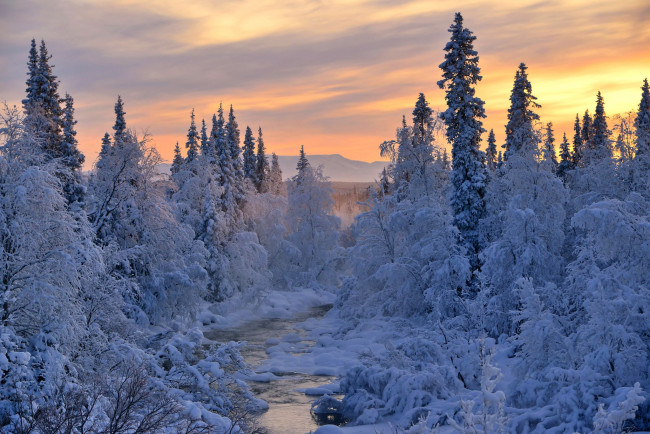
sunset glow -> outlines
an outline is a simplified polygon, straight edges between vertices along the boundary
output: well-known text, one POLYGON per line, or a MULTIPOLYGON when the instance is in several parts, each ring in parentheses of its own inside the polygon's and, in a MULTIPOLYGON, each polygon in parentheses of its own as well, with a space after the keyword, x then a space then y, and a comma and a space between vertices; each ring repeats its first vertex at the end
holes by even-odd
POLYGON ((90 164, 96 159, 102 135, 113 125, 113 105, 118 93, 123 96, 129 127, 149 131, 163 158, 170 160, 175 142, 184 143, 191 109, 208 122, 220 103, 234 106, 240 128, 262 126, 269 151, 295 155, 301 144, 309 154, 341 154, 349 158, 368 161, 379 160, 378 144, 393 137, 404 113, 408 118, 419 92, 424 92, 433 107, 444 108, 443 92, 436 85, 453 12, 462 10, 466 26, 475 33, 483 79, 476 93, 487 103, 486 129, 494 128, 498 142, 503 141, 509 95, 516 66, 522 61, 527 64, 543 122, 553 122, 558 136, 571 133, 575 113, 593 112, 597 90, 602 91, 608 116, 637 108, 642 80, 650 74, 650 5, 644 0, 623 1, 504 2, 470 1, 454 2, 453 9, 444 1, 372 1, 358 0, 302 1, 271 0, 257 1, 133 1, 71 0, 64 3, 35 0, 0 1, 0 22, 5 33, 0 43, 0 100, 19 105, 23 94, 29 40, 46 39, 63 92, 69 92, 75 99, 80 147, 90 164))

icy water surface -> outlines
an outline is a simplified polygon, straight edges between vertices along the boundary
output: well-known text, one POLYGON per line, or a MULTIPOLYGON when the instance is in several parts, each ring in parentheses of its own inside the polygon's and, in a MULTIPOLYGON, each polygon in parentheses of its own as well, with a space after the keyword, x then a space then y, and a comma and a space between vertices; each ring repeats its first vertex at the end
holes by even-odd
MULTIPOLYGON (((328 376, 315 376, 292 372, 276 373, 281 379, 268 382, 248 381, 250 386, 256 397, 265 400, 269 405, 269 409, 260 417, 260 424, 270 434, 301 434, 316 430, 318 426, 310 414, 311 403, 318 397, 308 396, 296 390, 318 387, 329 383, 336 378, 328 376)), ((297 325, 309 318, 322 317, 333 305, 323 305, 290 319, 270 319, 253 321, 231 330, 219 330, 206 332, 206 337, 220 342, 237 341, 246 341, 246 345, 241 351, 243 357, 253 368, 257 373, 257 369, 268 357, 266 350, 274 340, 281 340, 283 336, 292 333, 297 334, 301 339, 295 353, 306 352, 313 343, 307 339, 307 333, 297 325)))

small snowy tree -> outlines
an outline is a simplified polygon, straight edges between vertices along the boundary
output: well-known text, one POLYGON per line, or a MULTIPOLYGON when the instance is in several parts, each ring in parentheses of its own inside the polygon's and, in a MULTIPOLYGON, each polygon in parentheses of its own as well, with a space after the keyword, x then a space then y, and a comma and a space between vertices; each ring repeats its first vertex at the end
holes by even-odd
POLYGON ((488 138, 488 145, 486 153, 486 160, 488 169, 492 172, 496 171, 497 165, 497 157, 496 140, 493 129, 491 129, 488 138))
POLYGON ((310 166, 305 156, 302 168, 288 183, 288 207, 286 217, 287 225, 290 231, 288 239, 299 248, 302 254, 300 261, 303 272, 307 272, 310 278, 319 279, 331 264, 332 255, 337 243, 338 238, 337 231, 341 221, 331 213, 334 203, 331 197, 331 187, 319 168, 315 169, 310 166))
POLYGON ((267 191, 267 179, 269 175, 269 163, 266 154, 265 145, 262 136, 261 126, 258 130, 257 151, 254 175, 254 182, 258 192, 263 193, 267 191))
POLYGON ((243 145, 243 169, 244 175, 247 179, 252 180, 254 179, 256 157, 255 159, 255 139, 252 132, 251 128, 247 125, 243 145))
POLYGON ((198 158, 199 154, 199 146, 200 140, 195 121, 194 108, 191 113, 191 121, 190 126, 188 130, 186 143, 187 155, 185 160, 188 165, 198 158))
POLYGON ((566 180, 568 173, 574 166, 571 153, 569 147, 569 143, 566 136, 566 133, 564 133, 562 142, 560 145, 560 162, 557 168, 557 175, 564 181, 566 180))

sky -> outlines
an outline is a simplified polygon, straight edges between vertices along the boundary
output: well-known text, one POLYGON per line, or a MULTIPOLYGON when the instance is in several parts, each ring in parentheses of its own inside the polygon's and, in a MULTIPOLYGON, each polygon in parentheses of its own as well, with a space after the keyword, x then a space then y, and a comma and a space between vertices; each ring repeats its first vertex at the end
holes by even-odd
POLYGON ((483 78, 476 91, 486 106, 485 128, 494 130, 499 143, 503 142, 510 91, 517 66, 525 61, 543 122, 553 122, 558 137, 565 131, 570 139, 575 113, 593 112, 597 90, 602 92, 608 116, 638 108, 642 80, 650 75, 650 5, 647 0, 496 1, 476 0, 447 1, 439 0, 145 0, 0 0, 0 101, 19 105, 24 95, 27 57, 31 38, 45 39, 63 95, 67 91, 75 98, 79 147, 86 155, 88 169, 96 159, 104 132, 110 131, 114 121, 113 107, 118 94, 124 99, 128 127, 149 132, 162 157, 170 161, 176 140, 184 145, 192 108, 207 123, 220 104, 233 106, 243 135, 244 126, 262 127, 267 150, 283 155, 295 155, 302 144, 308 154, 339 154, 355 160, 379 161, 378 144, 393 138, 404 114, 408 119, 420 91, 424 93, 433 108, 445 109, 444 92, 437 87, 450 25, 457 10, 463 13, 465 26, 474 32, 483 78))

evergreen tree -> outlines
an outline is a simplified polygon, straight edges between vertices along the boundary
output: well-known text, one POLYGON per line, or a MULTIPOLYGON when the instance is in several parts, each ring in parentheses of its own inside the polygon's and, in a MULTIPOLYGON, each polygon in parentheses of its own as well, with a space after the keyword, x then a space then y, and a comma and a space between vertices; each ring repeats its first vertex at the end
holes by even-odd
POLYGON ((240 157, 241 153, 240 140, 240 133, 234 113, 233 107, 231 104, 228 119, 226 126, 227 141, 231 154, 234 173, 237 178, 242 179, 243 177, 242 162, 240 157))
POLYGON ((379 187, 379 197, 382 198, 390 194, 391 189, 391 185, 387 170, 384 166, 380 176, 379 187))
POLYGON ((586 110, 583 119, 581 135, 581 139, 583 150, 583 159, 587 151, 591 147, 592 129, 592 120, 589 114, 588 110, 586 110))
POLYGON ((301 146, 298 160, 296 170, 297 170, 297 174, 294 178, 297 184, 300 184, 302 177, 305 172, 310 166, 309 162, 304 151, 304 146, 301 146))
POLYGON ((251 128, 247 125, 244 139, 243 154, 243 170, 244 176, 252 181, 255 175, 256 160, 255 151, 255 139, 252 132, 251 128))
POLYGON ((588 161, 599 160, 611 160, 612 156, 611 142, 610 138, 611 132, 608 128, 604 107, 604 101, 599 90, 597 94, 597 103, 592 125, 592 135, 590 143, 588 155, 588 161))
POLYGON ((486 160, 488 169, 492 172, 496 171, 497 163, 497 156, 496 141, 493 129, 491 129, 488 138, 488 145, 486 153, 486 160))
POLYGON ((48 53, 44 40, 42 40, 37 54, 35 41, 32 40, 28 61, 28 75, 26 92, 28 96, 23 101, 24 110, 26 115, 25 128, 30 131, 31 136, 38 139, 42 149, 46 152, 41 156, 48 160, 62 157, 61 147, 62 139, 63 111, 61 107, 62 100, 59 96, 58 91, 59 82, 53 73, 52 67, 49 63, 51 57, 48 53))
POLYGON ((272 157, 271 166, 269 174, 269 181, 268 183, 269 187, 268 189, 269 193, 276 195, 283 195, 285 192, 285 187, 279 162, 277 155, 274 153, 272 153, 272 157))
POLYGON ((565 181, 567 174, 573 167, 572 155, 569 149, 569 143, 566 137, 566 133, 564 133, 562 142, 560 146, 560 162, 557 168, 557 175, 565 181))
POLYGON ((543 157, 546 162, 550 164, 553 172, 557 172, 558 163, 554 144, 555 140, 554 133, 552 128, 553 126, 550 121, 546 126, 545 139, 543 151, 543 157))
POLYGON ((532 95, 532 86, 528 78, 526 65, 521 62, 516 73, 510 99, 511 105, 508 111, 508 123, 506 126, 506 139, 504 159, 507 161, 514 153, 528 154, 532 155, 536 153, 538 141, 534 128, 533 123, 539 119, 539 115, 533 111, 533 108, 538 108, 541 106, 535 102, 537 98, 532 95))
POLYGON ((437 83, 439 87, 446 90, 447 110, 440 114, 447 127, 447 139, 452 145, 452 180, 453 188, 451 203, 455 218, 454 223, 458 228, 469 253, 471 266, 475 271, 479 266, 478 258, 479 246, 479 222, 485 213, 485 191, 487 179, 487 171, 482 162, 483 157, 479 147, 483 127, 481 119, 485 117, 484 102, 475 95, 475 86, 481 79, 478 63, 479 57, 473 47, 473 42, 476 38, 469 29, 463 27, 463 19, 461 13, 456 13, 454 23, 450 26, 451 40, 445 46, 445 60, 440 66, 443 72, 443 79, 437 83))
POLYGON ((184 164, 185 160, 182 156, 178 141, 177 140, 174 150, 174 157, 171 166, 170 170, 172 175, 175 175, 181 171, 184 164))
POLYGON ((84 155, 78 150, 75 126, 77 122, 74 118, 73 98, 68 94, 66 94, 65 100, 65 107, 63 117, 63 123, 62 140, 60 148, 61 156, 60 154, 61 162, 68 173, 63 172, 59 178, 62 178, 64 191, 68 204, 75 202, 81 203, 84 198, 84 189, 81 183, 81 171, 82 165, 85 159, 84 155))
POLYGON ((573 159, 573 168, 582 167, 583 163, 583 142, 582 137, 580 119, 577 113, 574 125, 573 150, 572 161, 573 159))
POLYGON ((240 141, 240 133, 234 113, 233 107, 231 104, 228 119, 228 121, 225 126, 227 145, 230 152, 231 161, 233 176, 233 191, 237 204, 241 207, 245 199, 244 175, 242 165, 240 141))
POLYGON ((29 54, 27 66, 28 66, 28 71, 27 73, 28 77, 26 81, 27 88, 26 89, 26 98, 22 100, 25 113, 29 115, 30 111, 33 110, 34 103, 36 104, 38 97, 37 77, 38 73, 38 63, 39 59, 35 39, 32 39, 29 54))
POLYGON ((187 151, 186 161, 188 164, 191 163, 197 159, 199 155, 199 145, 200 141, 198 132, 196 127, 194 109, 193 109, 191 113, 191 123, 187 135, 186 147, 187 151))
POLYGON ((61 100, 58 93, 58 87, 59 83, 56 76, 52 73, 52 66, 48 63, 52 56, 49 55, 44 41, 41 41, 39 50, 38 73, 36 83, 38 95, 38 100, 45 115, 49 120, 49 126, 46 137, 46 148, 51 158, 57 158, 60 152, 59 148, 61 139, 62 111, 60 104, 61 100))
POLYGON ((255 173, 255 184, 257 189, 260 194, 266 192, 266 183, 269 171, 269 163, 265 153, 265 147, 262 135, 262 131, 261 126, 258 130, 257 149, 257 153, 255 173))
POLYGON ((398 182, 396 188, 398 201, 408 197, 413 200, 420 197, 432 198, 434 191, 434 154, 437 150, 434 146, 434 132, 433 111, 429 106, 423 93, 420 93, 413 112, 413 127, 405 127, 405 117, 403 117, 403 127, 398 131, 397 140, 390 143, 399 143, 397 159, 394 164, 393 171, 398 182))
POLYGON ((107 131, 104 136, 103 136, 101 140, 102 144, 99 155, 106 155, 110 152, 111 146, 111 137, 107 131))
POLYGON ((209 139, 207 135, 207 133, 206 124, 204 119, 202 119, 201 136, 201 154, 206 154, 209 144, 209 139))
POLYGON ((78 142, 76 138, 76 134, 75 126, 77 122, 74 118, 74 99, 67 93, 64 100, 65 102, 65 106, 63 118, 63 142, 61 147, 63 162, 65 166, 76 172, 80 171, 85 159, 84 155, 77 148, 78 142))
POLYGON ((647 77, 642 86, 642 94, 634 124, 636 131, 636 151, 634 159, 633 171, 634 189, 640 192, 650 193, 650 92, 647 77))
POLYGON ((115 105, 115 110, 116 118, 115 123, 113 127, 114 133, 113 135, 114 139, 114 145, 118 148, 122 146, 125 139, 125 135, 127 134, 125 116, 124 105, 120 95, 118 95, 117 101, 115 105))

